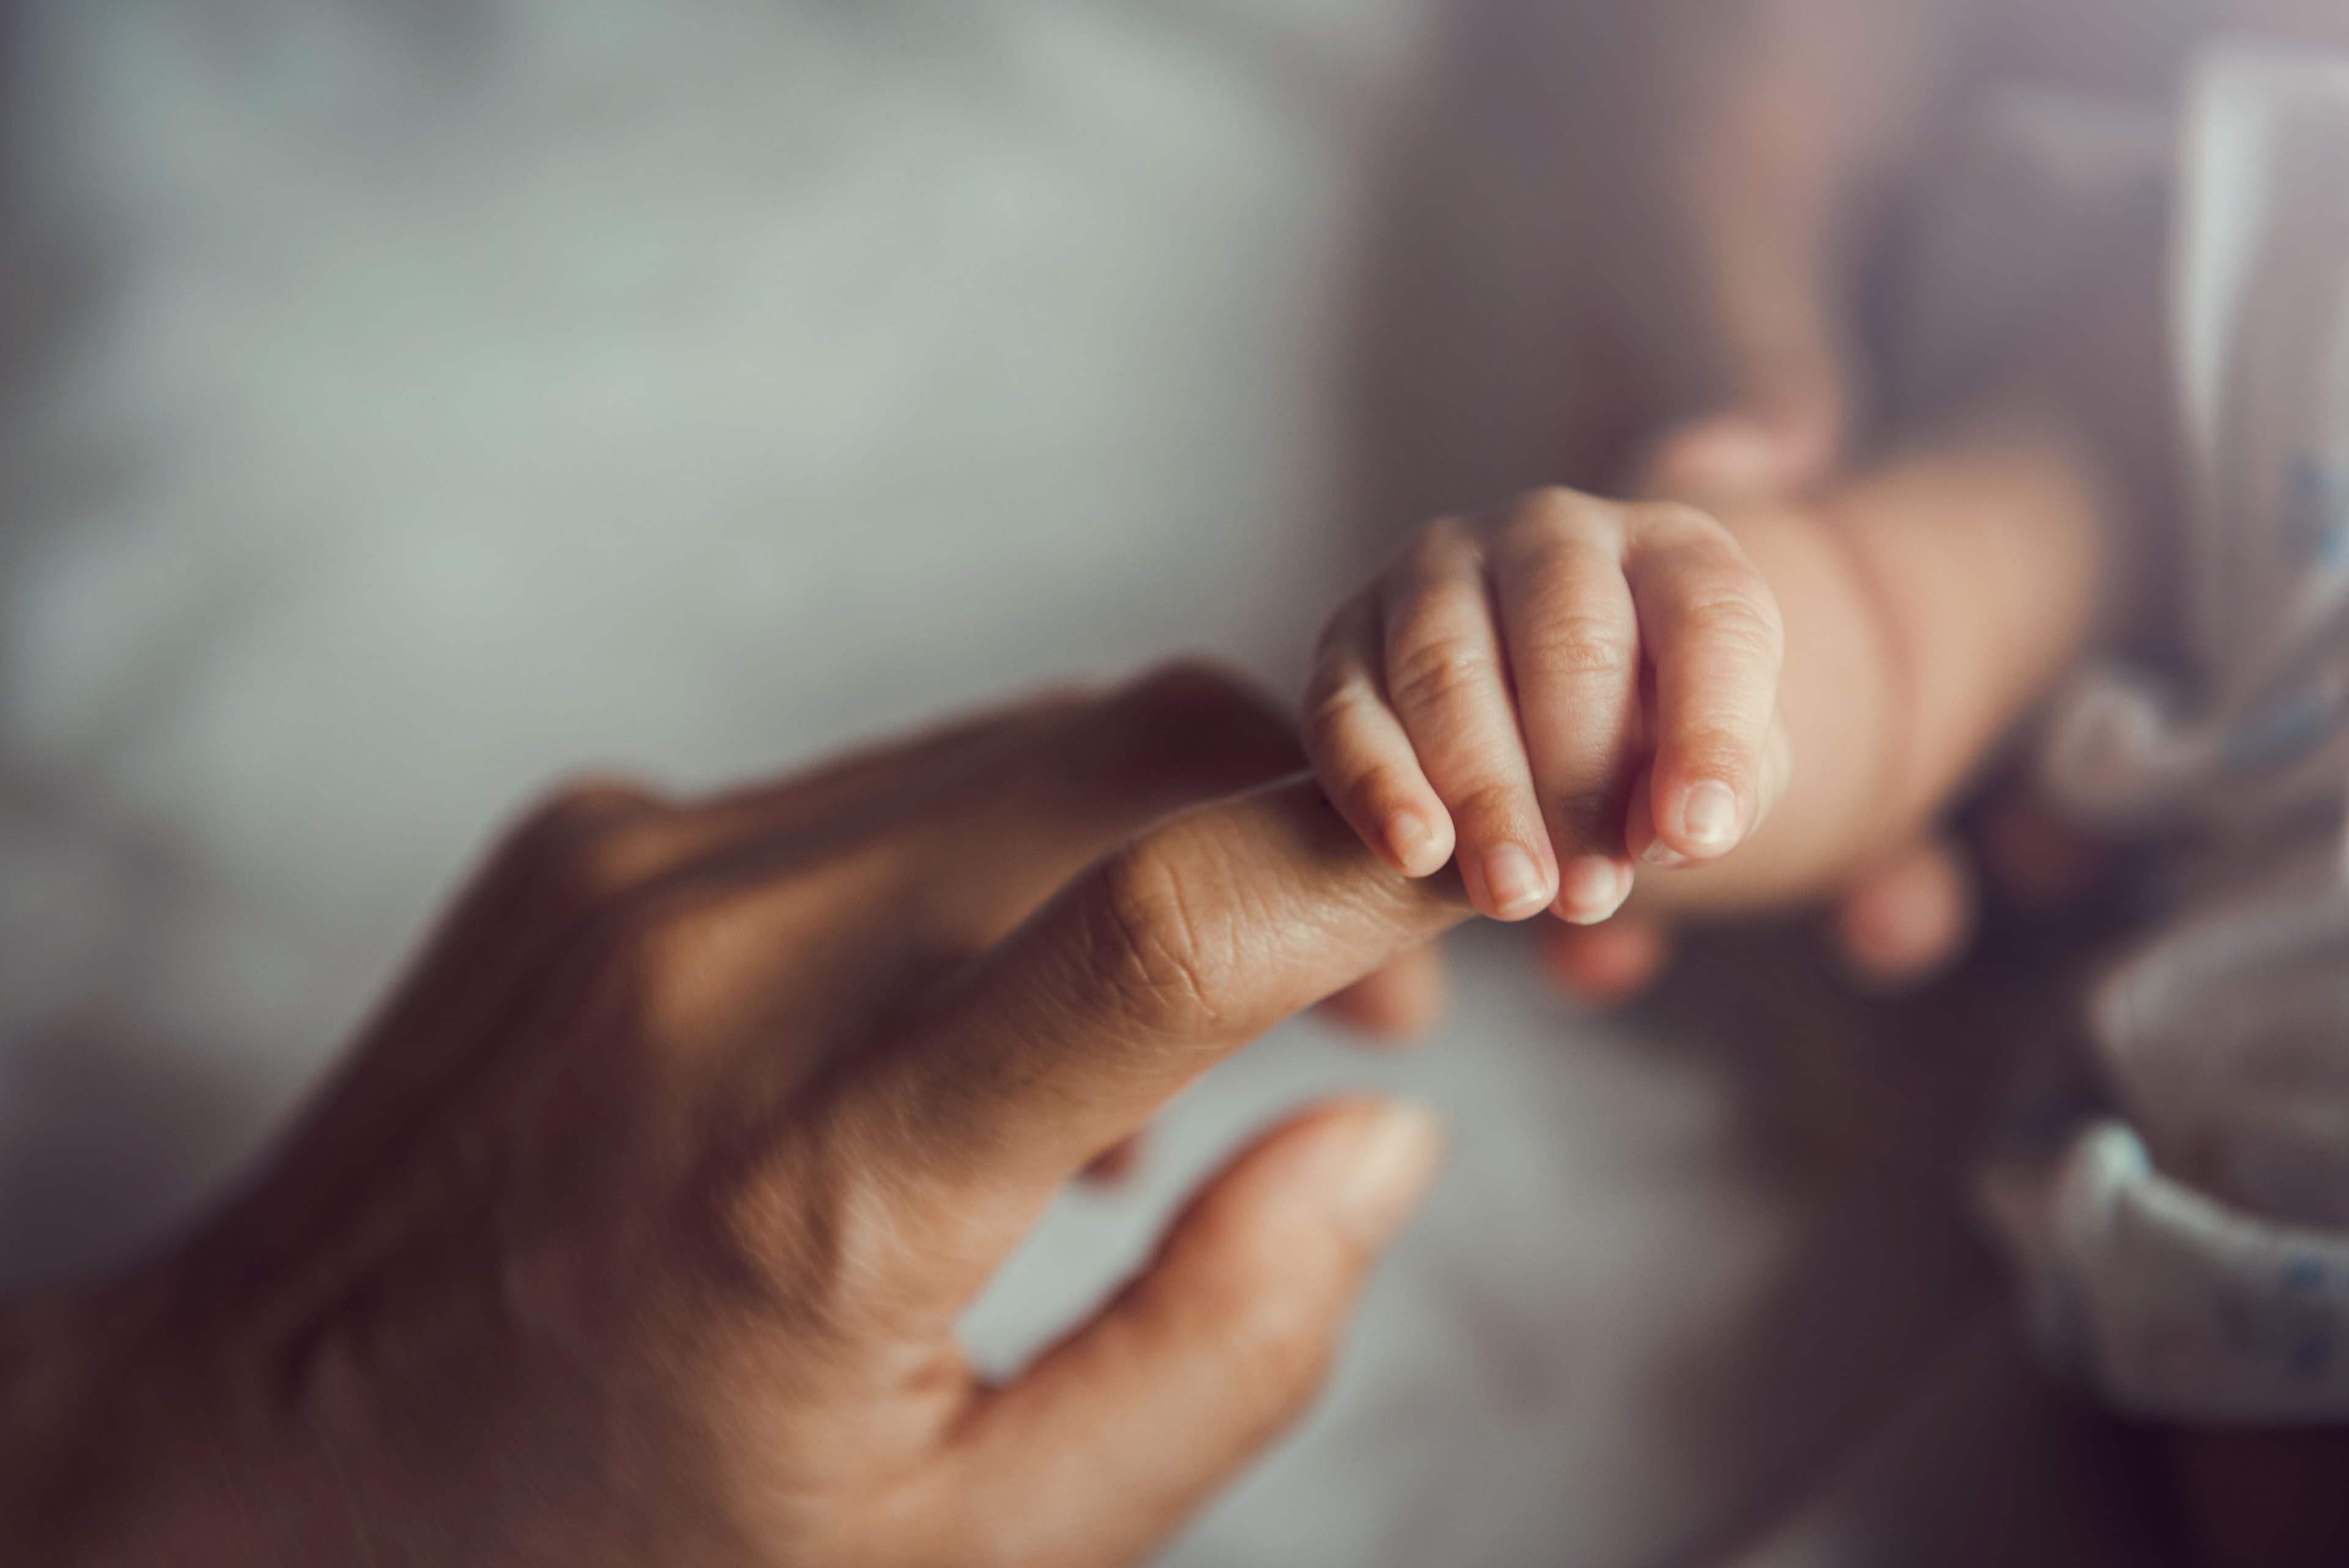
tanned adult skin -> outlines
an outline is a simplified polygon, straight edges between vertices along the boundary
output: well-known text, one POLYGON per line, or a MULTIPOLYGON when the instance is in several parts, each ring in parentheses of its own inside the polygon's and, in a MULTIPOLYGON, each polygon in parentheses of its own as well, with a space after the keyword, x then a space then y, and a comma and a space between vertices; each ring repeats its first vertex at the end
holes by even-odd
POLYGON ((954 1323, 1063 1182, 1226 1054, 1464 917, 1456 888, 1405 881, 1369 857, 1307 781, 1284 721, 1225 676, 1179 668, 1104 697, 1051 697, 716 800, 672 802, 625 783, 582 784, 536 808, 493 854, 292 1137, 227 1206, 179 1243, 103 1281, 0 1306, 0 1561, 54 1568, 475 1564, 1110 1564, 1141 1558, 1305 1406, 1334 1353, 1350 1301, 1436 1171, 1442 1137, 1426 1111, 1364 1099, 1314 1107, 1260 1137, 1197 1194, 1133 1282, 1022 1373, 1001 1385, 977 1376, 956 1346, 954 1323))

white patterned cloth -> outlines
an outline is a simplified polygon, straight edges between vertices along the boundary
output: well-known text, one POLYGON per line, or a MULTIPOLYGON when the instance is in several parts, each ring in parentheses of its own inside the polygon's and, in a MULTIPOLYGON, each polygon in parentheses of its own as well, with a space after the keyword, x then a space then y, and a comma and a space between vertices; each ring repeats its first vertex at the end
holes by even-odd
POLYGON ((2044 1161, 2009 1160, 1992 1173, 1992 1210, 2023 1263, 2040 1334, 2116 1405, 2148 1415, 2213 1421, 2293 1422, 2349 1418, 2349 866, 2343 829, 2349 720, 2349 62, 2237 40, 2208 50, 2190 76, 2182 126, 2171 320, 2182 431, 2193 487, 2184 559, 2187 668, 2162 677, 2113 667, 2085 675, 2054 714, 2045 764, 2058 797, 2098 821, 2168 836, 2172 907, 2160 928, 2106 978, 2090 1013, 2095 1054, 2111 1103, 2044 1161))

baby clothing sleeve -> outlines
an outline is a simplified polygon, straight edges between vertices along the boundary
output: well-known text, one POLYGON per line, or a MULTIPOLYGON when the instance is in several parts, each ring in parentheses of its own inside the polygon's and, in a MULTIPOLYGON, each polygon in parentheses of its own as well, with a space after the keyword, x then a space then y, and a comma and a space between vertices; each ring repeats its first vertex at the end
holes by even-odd
POLYGON ((2056 798, 2098 823, 2162 832, 2174 849, 2168 918, 2099 985, 2089 1021, 2106 1103, 2039 1155, 2002 1157, 1985 1180, 1986 1207, 2018 1267, 2038 1338, 2116 1406, 2150 1416, 2209 1422, 2284 1423, 2349 1420, 2349 61, 2238 39, 2211 47, 2190 70, 2180 119, 2171 322, 2178 415, 2193 489, 2182 556, 2187 575, 2186 668, 2162 675, 2113 667, 2085 673, 2057 706, 2044 763, 2056 798))

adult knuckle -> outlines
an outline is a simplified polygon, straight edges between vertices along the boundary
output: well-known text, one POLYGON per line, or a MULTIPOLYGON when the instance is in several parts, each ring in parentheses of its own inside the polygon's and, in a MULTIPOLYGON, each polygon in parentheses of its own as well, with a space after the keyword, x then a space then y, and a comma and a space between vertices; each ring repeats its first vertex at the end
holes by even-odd
POLYGON ((1144 671, 1133 680, 1123 695, 1137 705, 1164 708, 1177 713, 1209 715, 1236 707, 1261 705, 1262 699, 1244 679, 1220 663, 1202 656, 1185 654, 1163 661, 1144 671))
POLYGON ((869 1341, 905 1279, 977 1253, 986 1227, 971 1219, 966 1195, 950 1179, 908 1171, 876 1157, 877 1140, 895 1135, 876 1127, 877 1112, 854 1098, 821 1095, 800 1096, 744 1124, 742 1131, 703 1150, 687 1181, 679 1228, 716 1287, 739 1293, 811 1344, 869 1341))
POLYGON ((764 1305, 789 1313, 807 1326, 824 1326, 856 1276, 860 1246, 873 1243, 852 1176, 834 1164, 821 1123, 789 1122, 789 1137, 763 1138, 748 1149, 731 1147, 703 1157, 683 1232, 702 1241, 706 1258, 719 1282, 753 1293, 764 1305))
POLYGON ((626 780, 592 778, 569 783, 549 793, 532 807, 509 842, 507 857, 529 880, 539 900, 573 908, 601 904, 631 889, 656 867, 668 836, 671 809, 651 792, 626 780))
POLYGON ((700 938, 693 913, 674 899, 629 905, 617 909, 599 926, 593 946, 597 969, 640 993, 659 990, 689 962, 691 950, 700 938))
POLYGON ((620 822, 634 820, 658 811, 662 805, 657 796, 634 780, 610 775, 585 775, 565 781, 546 792, 527 809, 512 836, 515 842, 555 854, 620 822))
POLYGON ((1195 1030, 1213 1021, 1222 983, 1223 961, 1214 952, 1195 917, 1184 870, 1158 836, 1121 847, 1100 864, 1092 879, 1089 909, 1093 949, 1103 978, 1119 992, 1122 1005, 1139 1025, 1153 1033, 1179 1033, 1195 1030))
POLYGON ((627 895, 664 869, 669 860, 672 836, 659 819, 647 818, 625 825, 616 825, 584 839, 564 864, 565 890, 580 902, 597 903, 627 895))
POLYGON ((634 1037, 648 1045, 656 1042, 679 1043, 698 1035, 703 1023, 714 1016, 724 998, 730 955, 743 946, 735 920, 742 911, 686 892, 618 902, 597 922, 587 943, 587 960, 598 985, 635 1023, 634 1037))

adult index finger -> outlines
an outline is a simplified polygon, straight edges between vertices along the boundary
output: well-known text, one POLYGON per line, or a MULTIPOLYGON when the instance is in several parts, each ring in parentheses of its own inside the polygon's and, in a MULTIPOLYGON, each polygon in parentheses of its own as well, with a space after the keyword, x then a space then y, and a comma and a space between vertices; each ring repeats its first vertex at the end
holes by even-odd
POLYGON ((1097 861, 991 951, 887 1049, 863 1058, 842 1083, 845 1130, 863 1168, 913 1189, 890 1206, 903 1225, 934 1214, 957 1233, 895 1247, 935 1283, 941 1256, 967 1261, 974 1291, 1064 1179, 1133 1129, 1217 1060, 1473 914, 1454 873, 1415 880, 1393 871, 1369 851, 1310 779, 1299 775, 1170 817, 1097 861))

